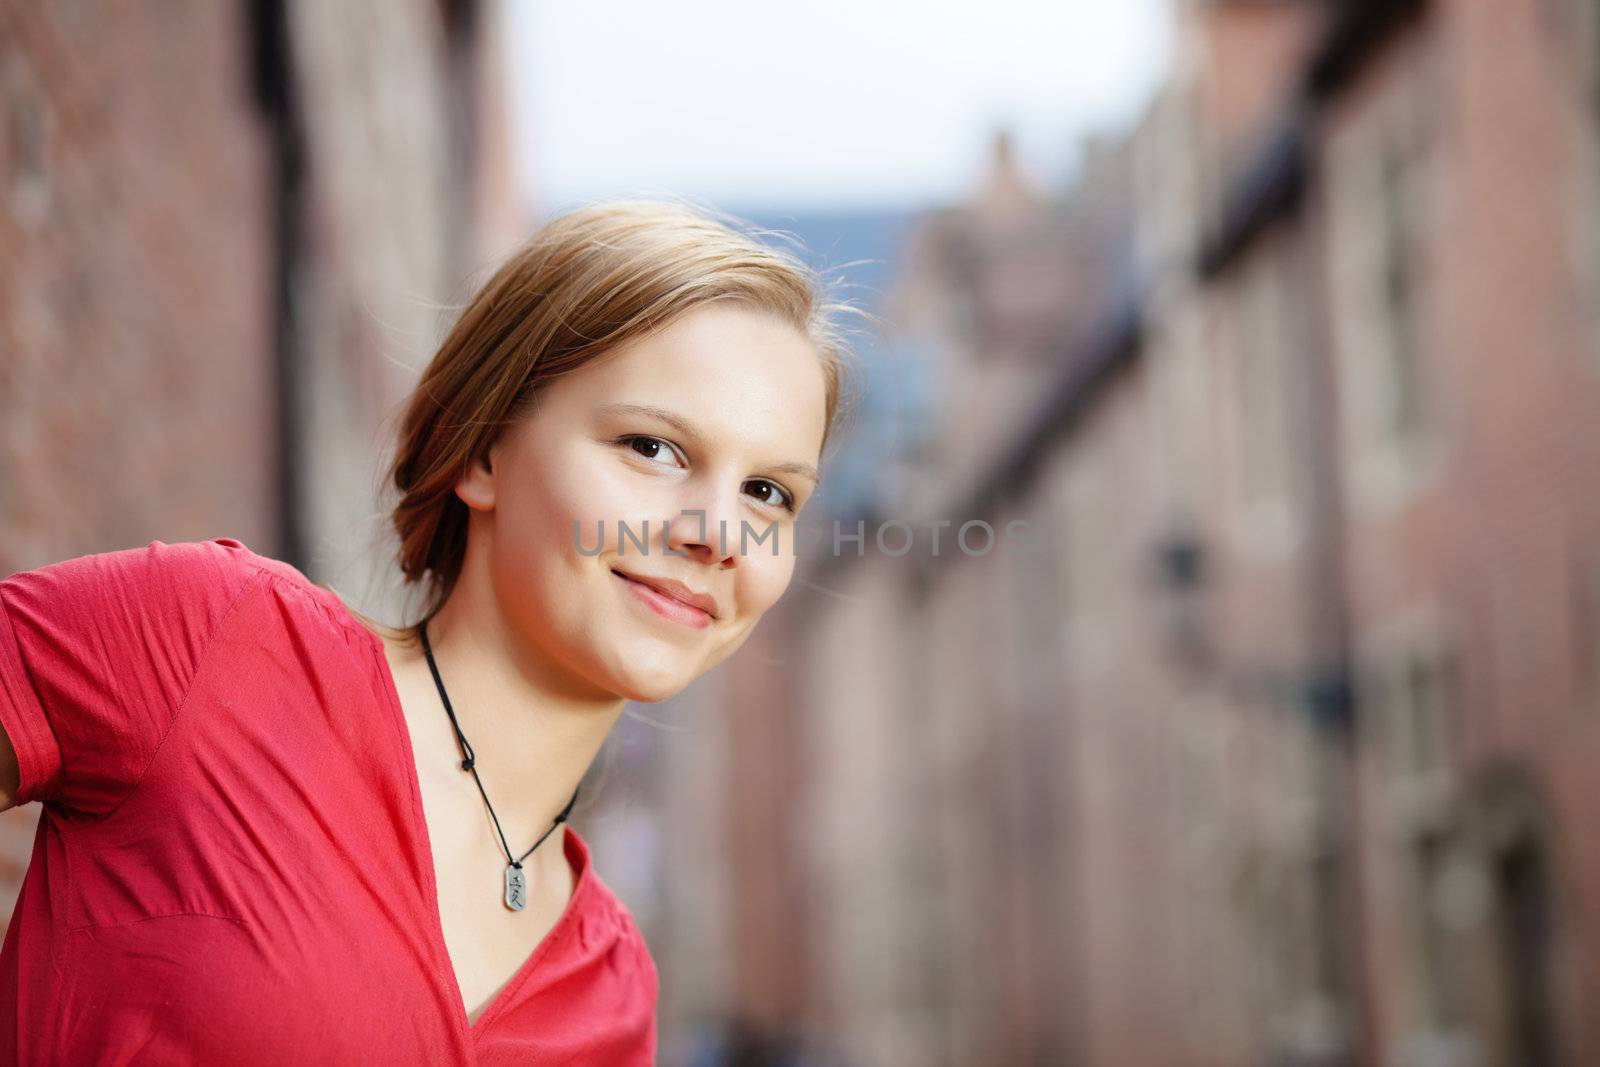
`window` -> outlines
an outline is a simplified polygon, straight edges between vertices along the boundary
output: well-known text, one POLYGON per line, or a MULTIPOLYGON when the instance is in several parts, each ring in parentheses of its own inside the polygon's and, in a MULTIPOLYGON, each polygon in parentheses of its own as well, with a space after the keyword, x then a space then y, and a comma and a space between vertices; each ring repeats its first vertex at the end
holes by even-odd
POLYGON ((1116 504, 1108 488, 1102 457, 1086 454, 1070 459, 1059 483, 1060 501, 1057 512, 1061 541, 1064 546, 1062 632, 1077 669, 1089 675, 1110 667, 1114 653, 1113 613, 1115 597, 1113 557, 1115 515, 1110 509, 1116 504))
POLYGON ((1285 367, 1291 357, 1289 333, 1285 321, 1285 288, 1276 277, 1282 268, 1269 249, 1258 256, 1242 281, 1239 294, 1239 396, 1242 437, 1244 494, 1246 501, 1280 498, 1286 491, 1290 470, 1287 407, 1289 377, 1285 367))
POLYGON ((1435 1032, 1464 1024, 1466 997, 1462 962, 1458 957, 1458 932, 1461 907, 1454 898, 1460 895, 1459 879, 1470 876, 1455 853, 1459 850, 1448 833, 1429 830, 1418 835, 1413 844, 1414 876, 1413 912, 1420 991, 1420 1021, 1435 1032))
POLYGON ((1591 685, 1600 692, 1600 564, 1590 568, 1587 593, 1587 625, 1585 631, 1586 646, 1584 650, 1591 685))
POLYGON ((1303 350, 1294 273, 1297 233, 1274 233, 1243 262, 1219 304, 1225 326, 1223 369, 1229 394, 1226 399, 1228 463, 1237 506, 1234 512, 1241 546, 1257 559, 1281 559, 1292 550, 1303 531, 1295 505, 1294 482, 1300 455, 1296 436, 1303 431, 1298 416, 1303 387, 1303 350))
POLYGON ((1574 693, 1592 700, 1600 700, 1600 564, 1586 562, 1582 555, 1575 554, 1569 563, 1572 687, 1574 693))
POLYGON ((1399 709, 1403 718, 1405 771, 1413 774, 1426 775, 1446 768, 1448 760, 1445 714, 1445 678, 1447 667, 1444 659, 1413 651, 1406 657, 1401 684, 1403 688, 1399 709))
POLYGON ((1415 269, 1410 226, 1410 162, 1404 149, 1390 141, 1382 146, 1379 161, 1379 260, 1377 267, 1385 342, 1384 408, 1380 430, 1405 449, 1411 447, 1421 424, 1421 397, 1415 299, 1415 269))
POLYGON ((1367 516, 1390 511, 1431 478, 1439 460, 1440 401, 1430 379, 1430 214, 1434 209, 1431 175, 1433 137, 1427 117, 1432 99, 1424 85, 1399 79, 1330 133, 1327 156, 1331 267, 1329 279, 1344 466, 1348 472, 1353 510, 1367 516))
POLYGON ((1582 266, 1587 270, 1588 326, 1588 355, 1592 366, 1600 371, 1600 4, 1593 0, 1580 0, 1582 32, 1576 36, 1582 44, 1579 85, 1585 107, 1580 109, 1585 128, 1582 142, 1588 150, 1582 155, 1587 164, 1583 188, 1585 193, 1574 235, 1581 243, 1579 250, 1584 259, 1582 266))
POLYGON ((1571 185, 1568 260, 1581 306, 1580 328, 1584 331, 1584 354, 1590 366, 1600 372, 1600 3, 1595 0, 1544 0, 1541 22, 1546 31, 1545 43, 1557 74, 1570 87, 1568 110, 1574 159, 1574 178, 1571 185))
POLYGON ((1455 667, 1454 656, 1419 643, 1410 644, 1377 667, 1369 700, 1379 721, 1375 734, 1381 739, 1386 780, 1406 790, 1412 784, 1448 775, 1451 764, 1451 731, 1455 667))

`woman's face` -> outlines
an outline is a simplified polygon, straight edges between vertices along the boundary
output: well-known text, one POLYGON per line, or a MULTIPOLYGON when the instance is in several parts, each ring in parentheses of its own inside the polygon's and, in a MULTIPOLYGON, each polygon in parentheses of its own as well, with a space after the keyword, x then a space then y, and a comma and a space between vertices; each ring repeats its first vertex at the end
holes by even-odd
POLYGON ((825 427, 825 381, 820 359, 803 333, 770 314, 723 302, 703 306, 545 386, 532 413, 507 431, 456 489, 472 510, 473 551, 485 552, 498 607, 520 640, 573 686, 646 702, 668 698, 735 651, 788 586, 794 567, 795 514, 813 492, 825 427), (679 594, 709 597, 709 613, 648 586, 680 582, 679 594))

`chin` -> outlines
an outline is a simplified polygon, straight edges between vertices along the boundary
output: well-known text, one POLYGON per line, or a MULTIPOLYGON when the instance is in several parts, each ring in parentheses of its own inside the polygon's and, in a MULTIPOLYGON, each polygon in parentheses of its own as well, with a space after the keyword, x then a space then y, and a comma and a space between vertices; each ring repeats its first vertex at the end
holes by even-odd
POLYGON ((679 695, 695 677, 679 668, 669 670, 654 671, 646 669, 628 671, 614 679, 614 691, 627 700, 642 703, 655 703, 679 695))
POLYGON ((679 684, 669 685, 642 685, 636 684, 619 686, 616 691, 618 695, 631 702, 640 703, 657 703, 677 696, 687 686, 687 682, 679 684))

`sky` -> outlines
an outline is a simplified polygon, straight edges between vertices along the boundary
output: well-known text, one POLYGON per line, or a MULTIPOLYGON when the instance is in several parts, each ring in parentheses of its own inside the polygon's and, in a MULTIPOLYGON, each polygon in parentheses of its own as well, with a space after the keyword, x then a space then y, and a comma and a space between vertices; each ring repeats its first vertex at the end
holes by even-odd
POLYGON ((677 3, 612 0, 506 0, 504 29, 517 163, 531 210, 541 216, 590 199, 631 194, 688 196, 731 212, 799 211, 836 213, 922 208, 956 200, 973 186, 986 163, 995 126, 1010 126, 1022 164, 1041 183, 1054 186, 1070 174, 1078 138, 1088 131, 1123 128, 1136 120, 1163 74, 1170 45, 1168 0, 989 0, 974 2, 687 0, 677 3))

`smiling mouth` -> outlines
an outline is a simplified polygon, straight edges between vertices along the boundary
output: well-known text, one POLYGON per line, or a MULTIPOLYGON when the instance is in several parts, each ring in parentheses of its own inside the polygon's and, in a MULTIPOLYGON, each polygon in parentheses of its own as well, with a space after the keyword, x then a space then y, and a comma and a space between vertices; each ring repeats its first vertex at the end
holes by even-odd
POLYGON ((635 579, 623 572, 613 569, 612 573, 629 585, 639 600, 656 613, 666 618, 697 629, 710 625, 714 617, 703 609, 675 598, 642 581, 635 579))

